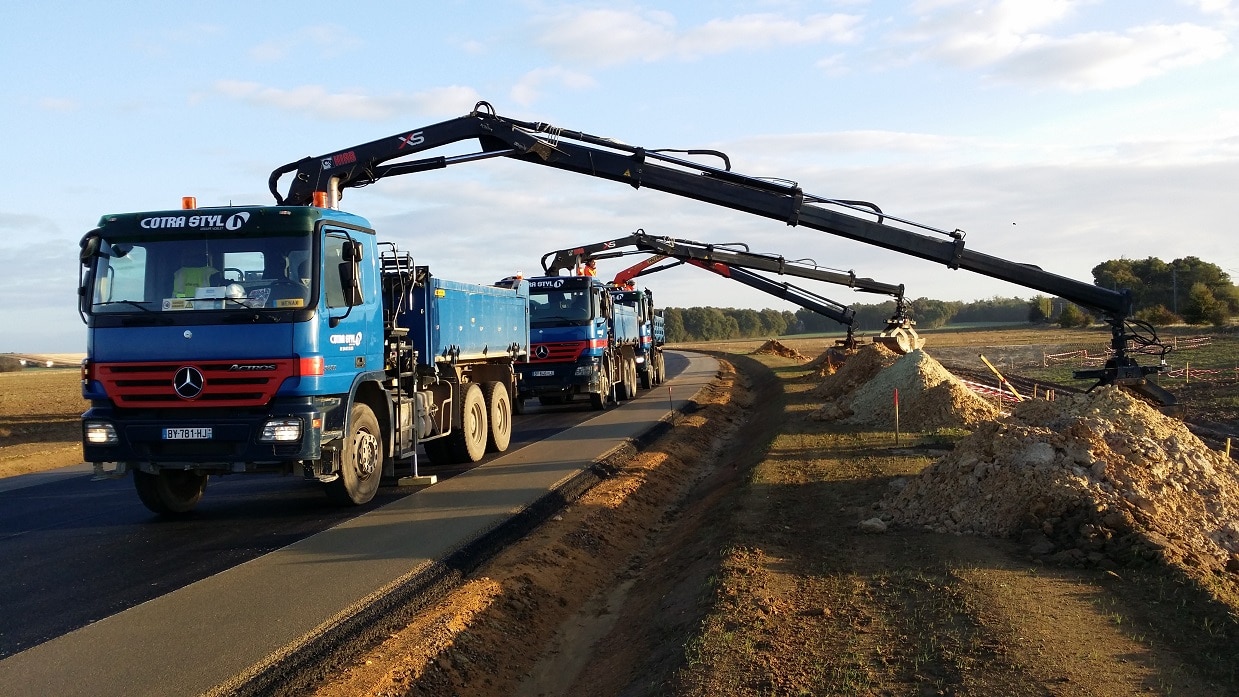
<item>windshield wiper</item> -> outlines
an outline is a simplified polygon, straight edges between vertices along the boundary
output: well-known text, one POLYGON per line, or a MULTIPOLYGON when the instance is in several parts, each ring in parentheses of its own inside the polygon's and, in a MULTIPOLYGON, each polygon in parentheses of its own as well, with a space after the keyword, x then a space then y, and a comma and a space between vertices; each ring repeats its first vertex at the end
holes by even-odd
POLYGON ((140 301, 126 300, 116 300, 114 301, 110 301, 94 303, 95 307, 121 304, 128 305, 135 307, 149 313, 157 312, 148 307, 140 301))

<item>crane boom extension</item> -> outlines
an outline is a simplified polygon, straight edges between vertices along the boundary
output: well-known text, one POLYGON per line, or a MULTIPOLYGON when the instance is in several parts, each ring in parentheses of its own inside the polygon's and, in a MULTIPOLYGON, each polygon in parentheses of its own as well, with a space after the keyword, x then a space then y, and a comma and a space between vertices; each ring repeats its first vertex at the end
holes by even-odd
POLYGON ((808 228, 946 265, 950 269, 963 269, 1054 295, 1105 314, 1112 330, 1111 346, 1114 355, 1098 377, 1099 383, 1124 383, 1163 403, 1174 403, 1173 397, 1146 379, 1160 367, 1140 367, 1128 355, 1127 341, 1135 337, 1125 329, 1132 310, 1131 291, 1112 290, 1045 271, 1037 267, 966 249, 962 230, 942 230, 887 215, 872 204, 807 194, 794 182, 748 176, 732 171, 726 155, 713 151, 673 151, 693 155, 713 155, 722 159, 723 168, 712 167, 676 156, 577 131, 497 115, 489 103, 481 102, 467 115, 315 157, 308 157, 275 169, 268 180, 271 192, 280 205, 312 205, 316 192, 324 192, 327 206, 335 206, 343 189, 368 185, 386 176, 420 172, 500 156, 627 184, 635 188, 645 187, 808 228), (458 156, 402 160, 427 150, 470 139, 476 139, 482 151, 458 156), (279 180, 286 174, 294 175, 285 195, 279 193, 279 180))
POLYGON ((855 348, 854 330, 855 312, 852 308, 788 282, 778 282, 743 268, 730 266, 721 262, 708 263, 698 260, 677 260, 662 266, 652 266, 668 258, 662 255, 653 255, 639 264, 624 270, 616 279, 615 283, 620 284, 622 275, 625 280, 669 269, 684 264, 690 264, 757 289, 779 298, 793 303, 846 326, 846 337, 838 342, 842 347, 849 349, 855 348))
POLYGON ((693 259, 709 263, 715 262, 823 281, 853 288, 861 292, 889 295, 898 298, 903 298, 904 285, 883 283, 872 279, 859 277, 853 272, 844 273, 823 268, 816 265, 775 255, 750 252, 744 244, 715 244, 675 238, 650 235, 639 229, 631 234, 615 239, 548 253, 542 256, 542 266, 547 275, 555 275, 564 270, 572 269, 580 262, 590 258, 607 258, 605 253, 631 246, 639 251, 684 260, 693 259))
POLYGON ((649 253, 654 256, 620 272, 616 279, 617 284, 629 276, 651 273, 648 267, 664 258, 671 258, 698 266, 785 300, 793 302, 848 326, 850 340, 853 311, 849 308, 790 284, 776 282, 750 270, 756 269, 847 286, 861 292, 890 295, 895 299, 895 314, 874 341, 904 354, 923 346, 923 339, 916 334, 910 318, 902 284, 889 284, 858 276, 853 272, 832 271, 801 260, 789 260, 781 256, 751 252, 743 243, 715 244, 650 235, 639 229, 624 237, 547 253, 542 258, 543 269, 549 276, 574 267, 586 260, 610 258, 635 253, 649 253), (633 246, 637 251, 620 251, 633 246))
POLYGON ((789 283, 774 281, 749 270, 719 262, 710 263, 697 260, 677 260, 661 266, 653 266, 671 257, 656 254, 617 275, 614 282, 617 286, 635 278, 670 269, 685 264, 689 264, 739 282, 779 298, 792 302, 832 320, 849 327, 854 323, 855 311, 840 303, 789 283))

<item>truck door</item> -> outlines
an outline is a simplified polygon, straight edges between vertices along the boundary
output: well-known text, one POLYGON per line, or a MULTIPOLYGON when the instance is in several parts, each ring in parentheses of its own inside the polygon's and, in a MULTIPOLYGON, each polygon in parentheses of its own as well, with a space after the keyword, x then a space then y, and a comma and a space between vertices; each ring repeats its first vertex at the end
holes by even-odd
POLYGON ((326 374, 329 379, 334 374, 340 377, 345 391, 351 386, 353 377, 359 373, 382 370, 382 322, 378 300, 378 281, 374 254, 366 255, 362 250, 366 248, 356 232, 328 229, 325 235, 323 246, 322 301, 325 340, 322 344, 326 374))

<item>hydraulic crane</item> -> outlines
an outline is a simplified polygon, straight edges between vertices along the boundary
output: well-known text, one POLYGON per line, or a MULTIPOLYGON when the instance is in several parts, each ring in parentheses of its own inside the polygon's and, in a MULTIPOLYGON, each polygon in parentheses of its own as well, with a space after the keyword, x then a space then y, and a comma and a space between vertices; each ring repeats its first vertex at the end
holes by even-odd
POLYGON ((1125 386, 1164 406, 1174 406, 1175 397, 1148 378, 1161 371, 1161 366, 1140 366, 1131 355, 1152 346, 1163 355, 1169 350, 1161 344, 1150 324, 1132 318, 1132 293, 1128 290, 1113 290, 1054 274, 1035 266, 977 252, 967 247, 963 230, 946 230, 891 216, 870 202, 807 194, 795 181, 750 176, 732 171, 728 155, 715 150, 649 149, 541 122, 526 121, 498 115, 489 103, 482 101, 467 115, 296 161, 273 170, 268 185, 278 205, 312 206, 317 192, 326 207, 335 207, 344 189, 368 185, 386 176, 422 172, 499 156, 668 193, 815 230, 942 264, 952 270, 963 269, 1054 295, 1099 312, 1111 329, 1111 356, 1100 370, 1076 371, 1076 377, 1125 386), (481 151, 461 155, 406 159, 427 150, 476 138, 481 151), (705 165, 679 155, 716 157, 722 167, 705 165), (293 175, 286 193, 280 194, 279 182, 286 175, 293 175))
POLYGON ((629 235, 615 239, 547 253, 541 263, 548 274, 553 274, 589 259, 604 259, 638 253, 650 253, 650 257, 620 272, 615 279, 617 286, 636 276, 663 270, 683 262, 694 265, 809 309, 845 325, 848 333, 844 346, 851 349, 854 344, 852 328, 855 313, 848 307, 789 283, 780 283, 757 273, 753 269, 844 285, 857 291, 891 296, 895 302, 895 313, 887 322, 884 330, 872 340, 902 354, 923 347, 924 340, 914 330, 902 284, 889 284, 858 276, 853 272, 832 271, 807 260, 790 260, 778 255, 754 253, 744 243, 714 244, 650 235, 640 229, 629 235), (664 259, 676 259, 677 264, 654 266, 664 259), (636 251, 624 251, 631 246, 636 251))

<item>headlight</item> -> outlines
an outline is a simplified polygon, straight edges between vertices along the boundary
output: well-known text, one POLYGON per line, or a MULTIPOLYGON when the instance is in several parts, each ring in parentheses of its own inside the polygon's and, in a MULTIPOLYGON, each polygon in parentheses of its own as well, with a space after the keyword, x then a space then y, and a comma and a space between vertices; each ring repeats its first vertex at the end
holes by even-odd
POLYGON ((594 370, 593 365, 583 365, 577 367, 575 373, 578 376, 588 376, 593 374, 594 370))
POLYGON ((118 437, 115 429, 111 423, 102 421, 88 421, 83 423, 84 437, 86 443, 97 445, 110 445, 118 443, 118 437))
POLYGON ((302 433, 302 427, 301 420, 296 418, 271 419, 264 424, 258 440, 262 442, 292 442, 300 440, 302 433))

